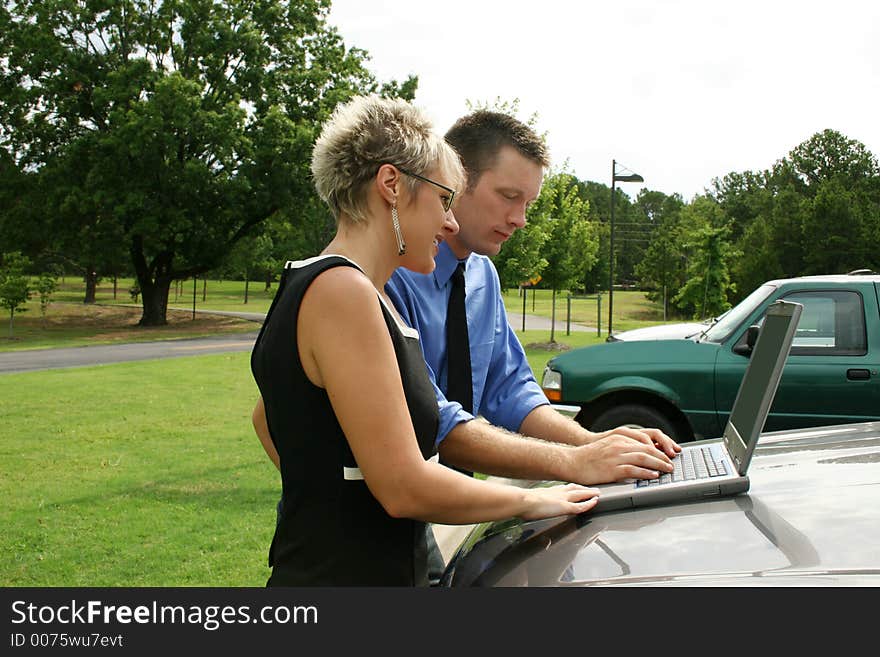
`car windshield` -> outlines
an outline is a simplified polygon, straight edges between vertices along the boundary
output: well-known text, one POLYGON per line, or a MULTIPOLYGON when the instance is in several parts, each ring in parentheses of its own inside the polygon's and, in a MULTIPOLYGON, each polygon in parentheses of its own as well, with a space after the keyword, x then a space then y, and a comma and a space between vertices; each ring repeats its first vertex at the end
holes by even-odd
POLYGON ((769 297, 775 289, 775 285, 765 284, 756 289, 747 297, 737 305, 722 315, 714 324, 704 331, 702 340, 715 343, 719 343, 725 340, 753 311, 756 307, 769 297))

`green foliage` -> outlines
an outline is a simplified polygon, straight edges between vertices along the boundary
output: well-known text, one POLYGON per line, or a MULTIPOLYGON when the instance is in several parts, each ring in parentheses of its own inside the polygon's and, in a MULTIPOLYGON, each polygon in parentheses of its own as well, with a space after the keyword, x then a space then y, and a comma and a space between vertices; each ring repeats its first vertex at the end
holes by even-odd
POLYGON ((832 130, 826 130, 815 134, 773 165, 768 171, 732 173, 715 182, 711 196, 718 204, 727 221, 732 245, 743 254, 731 267, 731 275, 739 290, 731 297, 734 302, 764 281, 774 278, 814 274, 841 273, 863 267, 876 269, 880 264, 874 245, 880 232, 880 171, 876 158, 860 143, 832 130))
MULTIPOLYGON (((546 176, 540 195, 532 207, 533 214, 539 216, 547 239, 542 251, 547 263, 543 270, 541 285, 553 289, 553 308, 555 317, 555 297, 558 290, 574 288, 596 261, 599 241, 594 227, 588 220, 589 203, 579 197, 575 177, 563 171, 546 176)), ((551 342, 555 341, 554 331, 551 327, 551 342)))
POLYGON ((24 312, 26 303, 31 295, 29 279, 25 271, 31 263, 30 259, 18 252, 10 252, 3 254, 0 266, 0 306, 8 310, 10 319, 9 326, 9 336, 13 338, 14 326, 14 316, 16 312, 24 312))
POLYGON ((4 4, 0 22, 0 141, 20 171, 34 177, 31 199, 39 210, 33 233, 41 234, 41 247, 75 254, 82 270, 117 273, 128 259, 140 285, 144 306, 143 325, 164 324, 170 281, 188 278, 218 267, 241 238, 258 233, 264 220, 282 211, 295 220, 295 210, 314 196, 307 171, 311 147, 320 125, 336 104, 356 93, 415 94, 416 78, 379 85, 363 65, 367 54, 358 49, 347 49, 335 29, 326 23, 330 0, 242 2, 234 0, 121 0, 117 2, 27 1, 4 4))
POLYGON ((36 284, 36 291, 38 292, 40 305, 41 317, 45 320, 46 311, 52 299, 52 297, 58 285, 57 277, 50 273, 44 273, 39 278, 36 284))
POLYGON ((588 219, 589 203, 579 196, 575 177, 563 171, 546 176, 539 198, 533 205, 533 212, 544 217, 547 229, 548 239, 543 251, 548 263, 542 274, 542 285, 555 290, 574 288, 585 272, 591 269, 596 262, 599 245, 597 231, 588 219))
POLYGON ((739 255, 728 241, 729 229, 724 225, 719 225, 722 215, 716 203, 707 197, 696 197, 691 205, 682 212, 682 231, 683 246, 690 252, 687 265, 687 280, 671 301, 680 311, 699 319, 718 315, 731 307, 728 295, 736 289, 730 278, 729 261, 739 255))
POLYGON ((792 150, 787 157, 795 174, 807 187, 816 190, 823 181, 837 180, 847 186, 859 184, 867 178, 878 175, 878 159, 861 143, 833 130, 827 129, 816 134, 792 150))
POLYGON ((546 216, 536 213, 530 208, 527 214, 527 222, 525 226, 515 231, 503 246, 499 254, 492 258, 499 275, 502 289, 514 288, 539 278, 547 264, 547 260, 542 255, 543 248, 549 237, 546 225, 546 216))
POLYGON ((336 224, 327 206, 316 196, 312 196, 297 207, 294 212, 280 213, 269 220, 266 225, 267 232, 271 235, 274 248, 273 254, 275 261, 273 272, 279 272, 285 261, 301 259, 317 254, 328 244, 335 232, 336 224))
MULTIPOLYGON (((588 203, 589 213, 589 218, 596 228, 599 241, 598 258, 591 270, 585 272, 583 279, 579 282, 578 287, 588 292, 607 290, 609 279, 610 199, 610 186, 591 181, 578 181, 579 196, 588 203)), ((619 205, 617 209, 628 203, 628 199, 624 194, 618 200, 619 205)))
MULTIPOLYGON (((615 188, 615 249, 614 274, 615 282, 636 280, 635 267, 642 257, 646 244, 646 239, 652 229, 650 222, 645 210, 634 204, 623 190, 615 188)), ((597 224, 597 232, 599 239, 598 260, 592 268, 585 272, 581 287, 588 291, 607 290, 609 281, 610 248, 611 188, 605 184, 589 181, 578 182, 580 196, 589 203, 590 219, 597 224)))
POLYGON ((275 261, 273 257, 273 243, 271 237, 266 232, 250 237, 246 237, 236 244, 231 256, 228 269, 235 276, 243 277, 246 283, 243 303, 248 304, 249 282, 258 277, 269 277, 275 268, 275 261))
POLYGON ((650 192, 650 205, 645 203, 646 197, 640 194, 638 202, 649 218, 651 226, 650 241, 643 257, 636 266, 634 273, 642 289, 645 290, 649 299, 659 303, 665 303, 664 312, 668 314, 670 297, 683 287, 687 279, 686 260, 682 245, 683 244, 681 220, 682 210, 685 206, 679 195, 667 196, 654 192, 650 192))

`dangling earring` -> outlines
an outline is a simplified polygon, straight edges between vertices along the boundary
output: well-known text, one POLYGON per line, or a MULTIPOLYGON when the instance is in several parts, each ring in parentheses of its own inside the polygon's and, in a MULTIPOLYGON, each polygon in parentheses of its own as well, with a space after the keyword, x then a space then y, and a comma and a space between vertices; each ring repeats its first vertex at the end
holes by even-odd
POLYGON ((398 213, 396 205, 395 203, 391 207, 392 224, 398 246, 398 255, 401 256, 406 253, 406 246, 401 233, 398 213))

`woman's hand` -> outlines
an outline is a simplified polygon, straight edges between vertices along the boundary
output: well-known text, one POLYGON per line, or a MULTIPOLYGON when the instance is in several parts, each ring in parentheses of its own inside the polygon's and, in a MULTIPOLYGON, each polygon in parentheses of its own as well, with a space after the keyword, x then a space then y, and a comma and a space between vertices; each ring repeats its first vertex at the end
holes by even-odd
POLYGON ((526 510, 519 516, 525 520, 534 520, 558 516, 579 514, 590 510, 597 504, 599 492, 596 488, 589 488, 576 484, 566 484, 549 487, 530 489, 526 490, 526 510))

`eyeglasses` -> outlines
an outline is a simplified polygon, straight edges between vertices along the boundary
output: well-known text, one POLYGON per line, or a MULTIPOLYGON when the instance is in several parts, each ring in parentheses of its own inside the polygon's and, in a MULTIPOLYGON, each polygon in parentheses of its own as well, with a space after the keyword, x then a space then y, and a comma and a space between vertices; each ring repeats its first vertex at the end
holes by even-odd
POLYGON ((446 195, 441 195, 444 211, 447 212, 451 209, 455 197, 456 191, 449 187, 425 177, 411 172, 397 166, 397 169, 404 174, 422 181, 436 186, 449 193, 446 195))

